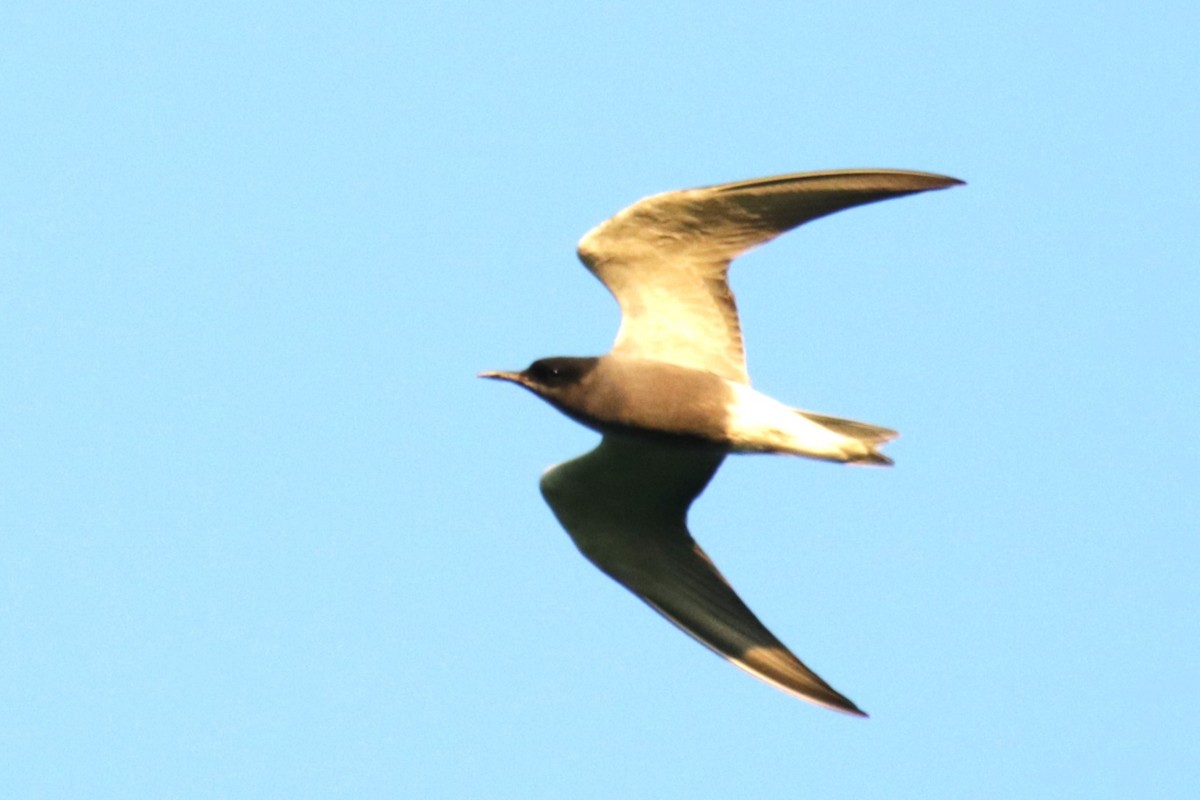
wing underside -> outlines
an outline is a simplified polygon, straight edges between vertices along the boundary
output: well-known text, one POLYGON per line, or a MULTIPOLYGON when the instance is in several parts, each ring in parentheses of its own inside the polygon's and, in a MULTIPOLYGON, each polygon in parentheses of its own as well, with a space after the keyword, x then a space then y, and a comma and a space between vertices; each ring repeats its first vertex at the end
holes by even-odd
POLYGON ((699 642, 752 675, 802 699, 843 712, 866 715, 807 667, 757 619, 689 534, 686 525, 686 509, 710 479, 725 455, 721 450, 701 445, 670 445, 606 436, 599 447, 587 454, 548 470, 542 480, 542 492, 555 514, 589 560, 699 642))

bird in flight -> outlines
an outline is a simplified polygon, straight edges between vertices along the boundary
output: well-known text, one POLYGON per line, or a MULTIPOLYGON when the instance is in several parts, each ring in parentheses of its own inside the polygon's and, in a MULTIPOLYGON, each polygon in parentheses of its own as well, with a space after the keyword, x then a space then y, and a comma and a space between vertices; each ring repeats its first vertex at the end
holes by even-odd
POLYGON ((781 453, 843 463, 888 465, 893 462, 878 449, 898 434, 889 428, 789 407, 753 389, 748 378, 738 314, 727 279, 730 262, 740 254, 806 222, 853 206, 961 184, 957 179, 929 173, 894 170, 843 170, 793 174, 659 194, 642 199, 588 232, 579 243, 578 257, 617 299, 623 317, 612 351, 600 357, 554 357, 537 360, 524 370, 483 372, 480 377, 509 381, 526 388, 574 420, 602 434, 601 443, 590 452, 546 470, 539 484, 545 500, 586 558, 696 640, 755 677, 804 700, 852 715, 867 716, 804 664, 758 620, 691 536, 686 521, 687 511, 729 453, 781 453))

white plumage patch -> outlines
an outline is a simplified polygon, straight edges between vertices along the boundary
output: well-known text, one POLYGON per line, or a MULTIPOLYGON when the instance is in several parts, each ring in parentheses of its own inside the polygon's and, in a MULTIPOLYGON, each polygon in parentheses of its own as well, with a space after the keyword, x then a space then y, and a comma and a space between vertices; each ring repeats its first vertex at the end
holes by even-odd
POLYGON ((842 462, 860 460, 870 455, 872 449, 859 440, 834 431, 807 418, 799 412, 743 384, 727 381, 733 399, 728 411, 727 434, 735 452, 765 452, 786 453, 842 462))

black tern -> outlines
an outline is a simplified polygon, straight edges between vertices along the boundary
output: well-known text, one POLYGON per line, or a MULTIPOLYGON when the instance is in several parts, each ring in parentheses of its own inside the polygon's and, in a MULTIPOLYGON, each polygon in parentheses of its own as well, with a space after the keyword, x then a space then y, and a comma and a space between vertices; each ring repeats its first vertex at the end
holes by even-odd
POLYGON ((877 449, 898 434, 881 426, 791 408, 750 388, 739 318, 726 275, 731 261, 742 253, 804 223, 849 207, 964 183, 942 175, 900 170, 843 170, 786 175, 653 195, 637 202, 585 234, 578 247, 579 258, 616 298, 623 316, 615 344, 606 356, 541 358, 521 372, 487 371, 480 376, 509 381, 528 389, 572 419, 602 434, 601 444, 587 454, 548 469, 539 481, 543 497, 582 553, 599 568, 699 642, 757 678, 806 701, 860 717, 866 714, 807 667, 756 618, 691 536, 685 520, 689 508, 729 453, 782 453, 842 463, 888 465, 893 462, 877 449))

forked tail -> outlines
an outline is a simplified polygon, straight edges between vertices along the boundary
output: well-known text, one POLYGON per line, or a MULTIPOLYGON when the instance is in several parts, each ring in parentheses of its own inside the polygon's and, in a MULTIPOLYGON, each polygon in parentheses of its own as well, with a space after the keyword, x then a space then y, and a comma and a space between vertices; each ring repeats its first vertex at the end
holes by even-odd
POLYGON ((896 438, 899 434, 895 430, 873 424, 796 409, 798 414, 836 433, 856 440, 864 446, 865 452, 859 457, 852 459, 852 463, 890 465, 894 463, 892 459, 878 451, 877 448, 896 438))

